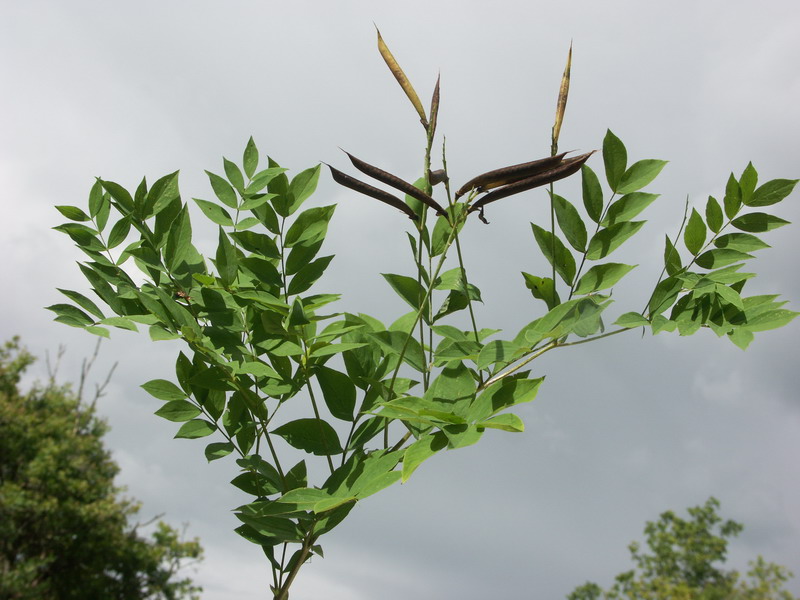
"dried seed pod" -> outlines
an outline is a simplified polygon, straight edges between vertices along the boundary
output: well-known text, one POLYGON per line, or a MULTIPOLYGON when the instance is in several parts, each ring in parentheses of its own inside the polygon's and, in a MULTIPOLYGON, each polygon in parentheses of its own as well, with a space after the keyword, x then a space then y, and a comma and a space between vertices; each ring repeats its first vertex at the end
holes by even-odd
POLYGON ((437 79, 432 97, 430 112, 430 118, 429 135, 430 139, 433 139, 436 129, 438 113, 440 101, 440 74, 437 79))
POLYGON ((398 198, 378 188, 372 186, 354 178, 344 173, 325 163, 331 171, 333 179, 338 183, 343 186, 383 202, 400 210, 413 220, 418 220, 418 215, 404 202, 398 198))
POLYGON ((487 194, 469 207, 469 213, 482 209, 487 204, 509 196, 554 182, 567 177, 578 171, 581 167, 595 151, 587 153, 564 161, 557 166, 528 178, 517 181, 487 194))
POLYGON ((484 173, 475 177, 462 186, 455 194, 456 199, 473 189, 485 190, 515 182, 530 177, 558 166, 566 154, 566 152, 559 155, 501 168, 484 173))
POLYGON ((446 172, 443 168, 438 170, 432 171, 430 173, 430 183, 432 187, 440 183, 447 181, 448 177, 446 172))
POLYGON ((416 92, 384 41, 377 27, 376 28, 378 39, 378 48, 381 55, 389 68, 419 115, 423 125, 427 130, 428 126, 428 121, 424 109, 416 92))
POLYGON ((365 162, 355 157, 349 153, 343 150, 348 156, 352 163, 358 170, 367 175, 407 194, 417 199, 436 211, 436 215, 446 216, 446 213, 440 204, 423 191, 398 177, 365 162))
POLYGON ((551 153, 555 155, 557 153, 558 141, 567 103, 569 89, 572 52, 572 43, 570 43, 567 62, 562 78, 558 97, 556 115, 554 125, 552 131, 551 153))

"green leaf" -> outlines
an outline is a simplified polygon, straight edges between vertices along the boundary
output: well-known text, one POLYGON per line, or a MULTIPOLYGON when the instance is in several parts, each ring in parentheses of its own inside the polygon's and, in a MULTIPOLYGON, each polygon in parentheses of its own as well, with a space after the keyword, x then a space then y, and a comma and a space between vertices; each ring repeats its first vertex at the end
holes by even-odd
POLYGON ((292 179, 288 190, 290 202, 288 209, 289 215, 295 212, 307 198, 313 194, 317 187, 321 165, 316 166, 305 170, 299 173, 292 179))
POLYGON ((147 208, 145 212, 147 216, 157 215, 169 206, 173 201, 179 197, 179 182, 178 184, 179 170, 158 179, 153 185, 147 195, 145 203, 147 208))
POLYGON ((718 233, 722 229, 723 223, 723 211, 715 197, 709 196, 706 206, 705 213, 708 226, 714 233, 718 233))
POLYGON ((716 248, 702 253, 695 262, 705 269, 717 269, 736 262, 753 258, 753 255, 728 248, 716 248))
POLYGON ((696 209, 693 208, 684 233, 684 241, 687 248, 692 255, 696 255, 703 247, 706 238, 707 232, 705 224, 696 209))
POLYGON ((94 302, 85 296, 79 293, 74 291, 58 288, 56 289, 87 311, 100 319, 105 319, 104 315, 94 302))
POLYGON ((288 294, 292 295, 301 293, 309 289, 322 275, 334 256, 330 256, 322 257, 302 267, 294 276, 291 280, 288 287, 288 294))
POLYGON ((275 242, 272 237, 264 234, 248 231, 238 231, 231 233, 231 236, 242 248, 266 258, 280 258, 280 253, 275 242))
POLYGON ((645 159, 635 163, 628 168, 621 177, 616 192, 622 194, 629 194, 637 191, 649 184, 655 179, 667 163, 667 161, 652 159, 645 159))
POLYGON ((344 342, 346 343, 328 344, 314 349, 310 354, 310 358, 318 358, 328 356, 363 347, 369 345, 365 343, 349 342, 344 342))
POLYGON ((216 265, 218 273, 224 287, 230 287, 236 278, 238 269, 238 256, 235 248, 230 241, 223 229, 219 226, 219 241, 216 253, 216 265))
POLYGON ((402 353, 404 348, 403 360, 419 372, 425 372, 426 359, 421 346, 417 340, 413 338, 409 338, 406 333, 385 331, 383 332, 367 333, 368 337, 376 340, 385 351, 398 356, 402 353))
POLYGON ((217 204, 201 199, 193 198, 206 217, 214 223, 223 226, 233 226, 233 222, 228 212, 223 208, 217 204))
POLYGON ((160 400, 170 401, 185 400, 188 395, 172 382, 162 379, 154 379, 140 386, 151 395, 160 400))
POLYGON ((387 273, 382 273, 382 275, 396 293, 413 308, 418 310, 425 295, 425 291, 416 279, 406 276, 387 273))
POLYGON ((402 462, 402 482, 406 482, 417 468, 426 460, 441 450, 447 448, 447 438, 442 432, 438 432, 432 435, 427 435, 421 438, 408 447, 404 452, 402 462))
POLYGON ((518 416, 512 413, 504 413, 483 421, 476 423, 476 427, 490 428, 497 429, 509 432, 524 432, 524 423, 518 416))
POLYGON ((651 316, 659 315, 674 304, 682 288, 682 282, 673 276, 671 276, 658 283, 654 291, 648 304, 648 311, 651 316))
POLYGON ((89 213, 92 217, 96 217, 101 211, 106 211, 110 204, 103 192, 103 188, 100 180, 97 179, 90 190, 88 201, 89 213))
POLYGON ((511 342, 499 340, 494 340, 489 342, 481 349, 476 362, 478 369, 485 369, 493 365, 501 365, 506 364, 512 360, 517 354, 518 346, 511 342))
POLYGON ((234 443, 226 442, 223 443, 217 442, 208 445, 205 449, 205 456, 208 462, 220 459, 232 453, 235 449, 234 443))
POLYGON ((58 315, 57 321, 59 320, 67 324, 80 327, 93 324, 94 320, 88 315, 76 307, 68 304, 55 304, 45 308, 50 310, 58 315), (66 321, 62 319, 66 317, 66 321))
POLYGON ((715 287, 716 294, 728 303, 743 311, 744 309, 743 301, 739 293, 730 287, 719 284, 718 283, 715 287))
POLYGON ((616 320, 615 324, 626 328, 633 328, 645 326, 650 324, 648 320, 640 314, 635 312, 627 312, 622 315, 616 320))
POLYGON ((271 431, 286 440, 292 447, 320 456, 341 454, 342 450, 337 434, 331 425, 320 419, 304 418, 291 421, 271 431))
POLYGON ((245 183, 242 173, 238 166, 233 162, 223 157, 223 164, 227 179, 239 193, 244 193, 245 183))
POLYGON ((631 219, 640 213, 655 200, 659 197, 659 194, 646 193, 642 192, 634 192, 623 196, 611 204, 601 224, 606 227, 620 222, 627 221, 631 219))
POLYGON ((567 199, 555 194, 551 194, 555 212, 559 225, 569 244, 579 252, 584 252, 587 240, 587 235, 586 228, 576 208, 567 199))
POLYGON ((759 332, 782 327, 791 322, 799 313, 784 309, 778 309, 762 313, 752 318, 748 318, 747 323, 741 327, 751 332, 759 332))
POLYGON ((682 267, 679 252, 672 243, 668 236, 665 236, 665 242, 664 259, 665 269, 668 275, 672 276, 675 275, 682 270, 682 267))
POLYGON ((746 329, 737 328, 728 334, 729 339, 737 346, 743 350, 745 350, 754 339, 754 334, 746 329))
POLYGON ((205 420, 199 419, 194 419, 183 424, 174 437, 177 439, 195 439, 209 436, 214 433, 217 429, 216 425, 205 420))
POLYGON ((726 216, 731 220, 735 217, 742 205, 741 190, 738 182, 731 172, 727 183, 724 198, 724 207, 726 216))
POLYGON ((594 222, 599 223, 601 219, 604 203, 602 189, 597 176, 591 168, 585 164, 581 166, 582 182, 582 195, 583 203, 588 215, 594 222))
POLYGON ((626 170, 627 160, 627 152, 625 147, 621 140, 614 135, 610 130, 607 130, 603 143, 603 150, 602 150, 607 182, 612 191, 618 192, 618 187, 626 170))
POLYGON ((480 421, 485 420, 507 408, 518 404, 532 401, 536 396, 539 387, 545 378, 527 379, 507 377, 491 385, 482 392, 469 409, 467 419, 469 421, 480 421))
POLYGON ((550 310, 560 303, 560 299, 555 289, 554 283, 551 278, 542 278, 522 271, 526 286, 531 292, 533 297, 544 301, 550 310))
POLYGON ((106 325, 110 325, 119 328, 131 331, 137 332, 138 330, 134 322, 126 318, 120 317, 111 317, 109 318, 105 318, 99 321, 99 324, 106 325))
POLYGON ((334 417, 345 421, 352 422, 354 418, 354 412, 356 400, 356 388, 350 377, 343 373, 324 366, 318 366, 315 370, 316 377, 322 391, 325 402, 329 410, 334 417))
POLYGON ((713 243, 719 248, 726 248, 744 252, 750 252, 762 249, 769 248, 770 246, 757 237, 753 235, 745 233, 732 233, 718 237, 713 243))
POLYGON ((188 206, 184 206, 170 228, 164 253, 165 262, 168 268, 173 271, 177 270, 181 263, 185 261, 190 252, 192 235, 192 230, 188 210, 188 206))
POLYGON ((166 403, 153 414, 174 422, 184 422, 194 418, 201 414, 202 411, 196 406, 187 400, 174 400, 166 403))
POLYGON ((96 252, 102 252, 106 248, 98 238, 96 230, 78 223, 65 223, 52 229, 66 234, 80 247, 85 250, 96 252))
POLYGON ((744 204, 754 207, 760 207, 772 205, 778 203, 791 194, 798 180, 776 179, 767 182, 755 190, 749 202, 743 200, 744 204))
POLYGON ((287 169, 278 167, 270 158, 269 160, 270 167, 259 172, 253 176, 250 185, 245 189, 246 194, 253 194, 261 192, 267 185, 270 193, 276 197, 283 196, 288 190, 288 178, 283 174, 287 169))
POLYGON ((598 231, 592 238, 589 243, 587 254, 587 258, 591 260, 596 260, 604 258, 612 252, 628 239, 638 232, 645 223, 645 221, 630 221, 615 224, 605 229, 598 231))
POLYGON ((215 174, 208 171, 205 171, 210 181, 213 190, 218 199, 229 208, 236 209, 238 205, 238 201, 236 192, 230 184, 223 178, 215 174))
POLYGON ((732 225, 738 229, 748 232, 757 233, 764 232, 776 229, 789 223, 790 222, 773 215, 758 212, 743 215, 732 220, 732 225))
POLYGON ((637 265, 629 265, 618 263, 606 263, 593 266, 584 274, 578 282, 574 292, 575 295, 582 295, 609 288, 616 284, 616 283, 637 265))
POLYGON ((108 238, 108 248, 111 249, 122 243, 127 237, 129 233, 131 225, 130 217, 124 217, 115 223, 110 232, 108 238))
POLYGON ((576 267, 574 257, 557 236, 553 236, 552 233, 533 223, 530 223, 537 243, 542 253, 551 265, 554 265, 556 271, 567 284, 571 286, 575 277, 576 267))
POLYGON ((316 207, 306 210, 299 214, 286 233, 284 244, 287 247, 291 247, 301 243, 312 244, 322 240, 326 235, 328 224, 335 210, 335 205, 327 205, 329 206, 316 207))
POLYGON ((739 184, 741 192, 741 200, 744 205, 749 205, 756 187, 758 179, 758 174, 750 161, 742 174, 739 184))
MULTIPOLYGON (((295 299, 292 305, 287 325, 289 327, 295 327, 308 324, 311 322, 305 313, 301 298, 295 298, 295 299)), ((273 352, 276 352, 276 349, 272 349, 273 352)))
POLYGON ((58 205, 54 207, 65 217, 73 221, 90 221, 91 217, 85 213, 82 209, 74 206, 62 205, 58 205))
POLYGON ((249 139, 243 154, 243 164, 245 173, 248 178, 252 179, 253 176, 257 168, 259 156, 257 148, 252 136, 249 139))
MULTIPOLYGON (((241 211, 248 210, 255 210, 267 204, 269 200, 273 198, 274 194, 258 194, 242 202, 239 208, 241 211)), ((247 225, 250 227, 260 222, 257 218, 250 217, 239 222, 239 228, 244 228, 243 223, 247 222, 254 221, 253 225, 247 225)))
POLYGON ((123 210, 125 214, 131 213, 134 208, 134 202, 128 191, 118 184, 114 182, 101 180, 101 183, 104 188, 123 210))

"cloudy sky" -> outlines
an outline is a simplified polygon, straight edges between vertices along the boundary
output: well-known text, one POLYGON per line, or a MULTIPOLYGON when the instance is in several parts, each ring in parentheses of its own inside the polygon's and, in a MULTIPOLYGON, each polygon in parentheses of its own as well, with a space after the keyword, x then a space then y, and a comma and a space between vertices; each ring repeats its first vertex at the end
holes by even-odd
MULTIPOLYGON (((417 118, 376 52, 374 21, 422 97, 429 98, 437 73, 443 74, 440 131, 447 135, 449 172, 456 182, 494 167, 547 155, 557 87, 570 41, 574 42, 573 80, 561 148, 597 149, 609 127, 628 145, 629 157, 671 161, 651 190, 660 193, 644 231, 614 256, 640 266, 615 290, 616 314, 641 308, 657 275, 664 232, 676 233, 686 197, 699 205, 710 194, 722 194, 729 171, 739 172, 752 160, 763 179, 800 177, 800 36, 800 6, 792 0, 761 3, 713 0, 700 3, 453 1, 403 2, 143 1, 135 2, 0 1, 0 247, 4 287, 0 338, 19 334, 37 356, 67 345, 60 376, 73 379, 95 338, 54 322, 42 307, 63 300, 54 288, 86 289, 75 264, 83 256, 66 237, 49 229, 62 221, 53 204, 84 205, 95 175, 129 186, 180 169, 183 198, 210 196, 203 169, 221 171, 221 156, 238 160, 249 136, 283 165, 297 171, 323 161, 344 165, 338 145, 409 180, 418 176, 424 142, 417 118)), ((747 353, 705 331, 693 337, 625 335, 548 354, 534 368, 548 378, 535 402, 518 411, 528 425, 524 435, 489 432, 478 445, 431 459, 409 480, 367 500, 324 543, 326 557, 302 569, 292 599, 561 598, 588 578, 604 585, 629 565, 626 547, 660 511, 698 505, 712 494, 721 500, 723 514, 747 525, 731 549, 731 563, 739 569, 759 553, 800 573, 800 381, 797 346, 798 323, 780 330, 759 335, 747 353)), ((208 600, 266 598, 269 575, 259 549, 237 537, 231 509, 245 500, 228 482, 235 472, 224 460, 207 466, 200 442, 172 439, 175 427, 151 414, 160 404, 137 387, 151 378, 171 378, 177 346, 119 330, 103 346, 95 375, 100 379, 116 360, 120 364, 99 410, 113 428, 108 441, 122 469, 119 482, 144 503, 143 518, 158 514, 200 536, 208 555, 196 574, 208 600)), ((401 214, 335 187, 326 174, 312 203, 340 203, 326 244, 337 257, 319 288, 344 294, 341 309, 367 312, 389 322, 406 310, 389 292, 379 272, 410 273, 401 214)), ((486 303, 478 310, 479 325, 515 331, 541 310, 522 286, 519 272, 543 269, 527 222, 545 220, 543 191, 497 203, 487 227, 472 221, 465 234, 466 258, 486 303)), ((774 232, 754 265, 759 274, 749 293, 780 293, 800 311, 797 225, 774 232)), ((789 221, 799 221, 798 192, 775 211, 789 221)), ((575 181, 558 188, 575 199, 575 181)))

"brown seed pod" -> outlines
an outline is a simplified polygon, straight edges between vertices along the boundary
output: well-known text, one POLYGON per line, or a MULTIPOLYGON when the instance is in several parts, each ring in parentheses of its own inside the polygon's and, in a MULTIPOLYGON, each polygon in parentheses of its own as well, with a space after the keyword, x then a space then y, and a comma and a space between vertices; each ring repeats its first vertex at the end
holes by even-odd
POLYGON ((437 79, 432 97, 430 112, 429 136, 431 140, 434 137, 436 128, 440 101, 440 74, 437 79))
POLYGON ((567 152, 558 155, 496 169, 477 176, 467 182, 455 194, 456 199, 473 189, 485 190, 508 184, 531 177, 541 172, 547 171, 559 165, 567 152))
POLYGON ((434 210, 438 216, 446 216, 446 213, 440 204, 423 191, 411 184, 394 175, 367 163, 355 157, 349 153, 343 150, 348 156, 352 163, 359 171, 408 195, 413 197, 422 202, 434 210))
POLYGON ((343 186, 378 200, 396 208, 404 213, 412 220, 418 220, 418 215, 404 202, 398 198, 378 188, 372 186, 354 178, 344 173, 325 163, 331 171, 333 179, 338 183, 343 186))
POLYGON ((469 207, 469 213, 482 209, 487 204, 509 196, 554 182, 567 177, 578 171, 581 167, 595 151, 587 153, 564 161, 557 166, 528 178, 517 181, 487 194, 469 207))
POLYGON ((389 68, 419 115, 423 125, 427 130, 428 126, 428 121, 419 97, 410 82, 385 43, 377 27, 376 28, 378 39, 378 48, 381 55, 389 68))
POLYGON ((447 172, 443 169, 432 171, 430 173, 430 184, 433 186, 437 185, 448 180, 447 172))

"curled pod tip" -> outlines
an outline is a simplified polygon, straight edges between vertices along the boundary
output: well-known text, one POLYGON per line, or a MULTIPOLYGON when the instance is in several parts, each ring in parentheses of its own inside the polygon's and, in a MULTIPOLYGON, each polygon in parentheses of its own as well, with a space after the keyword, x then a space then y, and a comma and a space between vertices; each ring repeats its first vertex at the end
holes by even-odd
POLYGON ((346 174, 326 163, 322 163, 329 167, 334 181, 343 186, 380 201, 396 208, 408 216, 412 220, 418 220, 418 215, 403 201, 385 191, 365 183, 346 174))
POLYGON ((413 185, 390 173, 361 160, 342 149, 349 158, 354 167, 363 173, 404 193, 418 200, 434 210, 439 216, 447 215, 442 206, 426 193, 413 185))

